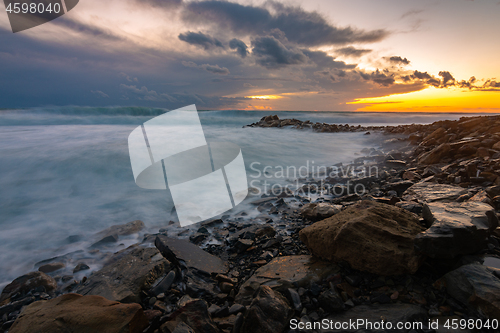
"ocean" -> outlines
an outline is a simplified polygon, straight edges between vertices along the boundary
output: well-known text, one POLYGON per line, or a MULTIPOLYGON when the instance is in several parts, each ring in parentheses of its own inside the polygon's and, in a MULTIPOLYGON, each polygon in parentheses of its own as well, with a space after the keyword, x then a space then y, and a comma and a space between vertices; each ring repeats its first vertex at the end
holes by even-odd
MULTIPOLYGON (((166 191, 141 189, 135 184, 126 140, 133 129, 168 110, 139 107, 46 107, 18 110, 0 110, 0 288, 19 276, 35 269, 36 262, 80 250, 81 258, 92 257, 87 248, 94 240, 92 235, 112 225, 141 219, 147 227, 141 234, 129 236, 105 251, 114 252, 140 241, 146 232, 155 233, 161 228, 181 228, 177 226, 169 226, 169 221, 175 218, 172 214, 173 202, 166 191), (78 242, 68 242, 68 236, 78 236, 78 242)), ((381 134, 366 135, 362 132, 348 133, 314 133, 308 130, 265 128, 242 128, 266 115, 276 114, 281 118, 293 118, 318 122, 357 125, 390 125, 433 122, 444 119, 458 119, 465 114, 412 113, 287 112, 257 111, 200 111, 199 114, 207 141, 228 141, 241 147, 249 181, 253 187, 263 186, 263 181, 286 182, 291 179, 272 179, 272 172, 280 167, 325 166, 351 161, 358 156, 363 148, 377 148, 386 137, 381 134)), ((244 203, 234 210, 250 210, 249 206, 244 203)), ((99 269, 99 261, 91 263, 91 269, 99 269)), ((248 220, 255 216, 250 211, 248 220)), ((196 225, 187 228, 196 230, 196 225)))

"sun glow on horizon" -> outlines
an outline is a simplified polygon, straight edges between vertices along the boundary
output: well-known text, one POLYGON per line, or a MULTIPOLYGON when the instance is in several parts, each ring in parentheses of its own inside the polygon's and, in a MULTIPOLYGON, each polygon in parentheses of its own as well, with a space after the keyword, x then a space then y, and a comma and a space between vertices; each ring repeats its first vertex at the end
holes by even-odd
POLYGON ((440 89, 431 87, 420 91, 401 94, 397 94, 381 97, 365 98, 361 98, 346 104, 358 104, 360 107, 355 111, 384 112, 483 112, 500 113, 500 91, 465 91, 461 89, 440 89))
POLYGON ((262 100, 273 100, 282 98, 282 96, 276 95, 257 95, 253 96, 245 96, 246 98, 262 100))

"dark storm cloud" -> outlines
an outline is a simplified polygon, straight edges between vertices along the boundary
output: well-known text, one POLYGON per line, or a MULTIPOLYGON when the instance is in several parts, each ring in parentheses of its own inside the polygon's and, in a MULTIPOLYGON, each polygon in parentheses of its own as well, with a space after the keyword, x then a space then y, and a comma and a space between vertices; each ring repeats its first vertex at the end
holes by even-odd
POLYGON ((364 55, 365 54, 369 53, 373 50, 367 49, 357 49, 352 46, 348 46, 348 47, 337 49, 335 52, 340 55, 356 57, 360 57, 364 55))
POLYGON ((311 51, 303 48, 302 53, 310 59, 317 65, 320 67, 328 68, 351 69, 355 68, 357 66, 352 64, 347 64, 342 61, 335 61, 335 58, 322 51, 311 51))
POLYGON ((244 42, 238 39, 234 38, 229 43, 229 47, 234 50, 243 58, 245 58, 246 57, 248 53, 247 46, 244 42))
POLYGON ((120 87, 123 93, 136 99, 144 101, 166 103, 162 105, 167 105, 171 108, 176 108, 192 104, 196 104, 198 108, 208 108, 215 109, 223 107, 236 107, 241 102, 248 99, 243 97, 239 97, 231 98, 219 96, 208 96, 192 93, 159 93, 154 90, 150 90, 144 86, 138 88, 134 85, 128 85, 122 84, 120 87))
POLYGON ((426 72, 420 72, 417 70, 415 70, 412 76, 418 79, 430 79, 433 77, 430 75, 426 72))
POLYGON ((400 56, 391 56, 391 57, 387 59, 392 63, 407 65, 411 63, 410 62, 407 58, 403 58, 400 56))
POLYGON ((182 33, 177 37, 181 40, 190 44, 203 47, 206 50, 216 47, 224 48, 223 44, 218 40, 214 38, 209 35, 198 32, 199 33, 189 31, 185 33, 182 33))
POLYGON ((370 80, 381 85, 385 87, 392 85, 395 81, 394 76, 394 74, 386 74, 382 73, 378 68, 376 71, 369 74, 367 73, 359 72, 360 76, 365 80, 370 80))
POLYGON ((442 82, 443 86, 452 85, 454 85, 455 82, 455 78, 451 75, 451 73, 447 71, 441 71, 437 74, 443 78, 442 82))
POLYGON ((183 20, 190 23, 205 23, 215 25, 221 30, 228 30, 243 35, 262 35, 276 28, 284 32, 289 41, 306 46, 314 46, 351 43, 356 42, 373 42, 380 41, 388 35, 388 31, 382 30, 362 31, 350 27, 340 28, 329 23, 318 12, 308 12, 299 7, 288 6, 274 1, 268 1, 267 4, 273 8, 273 15, 267 8, 222 1, 213 1, 195 1, 186 4, 182 15, 183 20))
POLYGON ((301 51, 293 48, 288 48, 275 38, 271 36, 266 36, 264 37, 258 37, 252 40, 252 53, 257 59, 257 63, 269 69, 274 69, 283 67, 287 65, 291 65, 300 64, 306 62, 307 58, 301 51))
POLYGON ((225 67, 221 67, 217 65, 212 65, 208 64, 198 65, 195 63, 191 61, 185 62, 187 61, 182 61, 182 63, 185 67, 189 67, 202 69, 214 74, 225 75, 231 74, 230 73, 230 71, 225 67))

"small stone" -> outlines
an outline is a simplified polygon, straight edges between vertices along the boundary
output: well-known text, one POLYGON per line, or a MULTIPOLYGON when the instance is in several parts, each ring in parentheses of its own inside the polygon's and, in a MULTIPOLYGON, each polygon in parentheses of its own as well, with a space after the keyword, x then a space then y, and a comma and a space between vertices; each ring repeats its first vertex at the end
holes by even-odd
POLYGON ((230 283, 226 282, 222 282, 220 285, 220 289, 222 292, 227 294, 231 292, 231 291, 234 287, 234 285, 230 283))
POLYGON ((90 269, 90 268, 87 264, 83 263, 79 263, 73 270, 73 273, 75 273, 86 270, 90 269))

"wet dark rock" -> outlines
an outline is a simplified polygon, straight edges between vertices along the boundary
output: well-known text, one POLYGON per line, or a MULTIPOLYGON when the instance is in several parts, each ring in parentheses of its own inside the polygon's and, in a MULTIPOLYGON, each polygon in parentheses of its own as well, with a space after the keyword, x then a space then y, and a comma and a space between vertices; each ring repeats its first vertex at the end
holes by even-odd
POLYGON ((185 263, 187 267, 194 268, 198 270, 206 272, 207 274, 218 273, 225 274, 228 270, 226 263, 219 258, 210 254, 191 243, 180 239, 170 238, 160 235, 155 239, 155 245, 162 255, 171 262, 177 264, 180 259, 185 263))
POLYGON ((305 218, 310 220, 315 221, 321 220, 332 216, 340 212, 343 206, 324 203, 311 203, 303 206, 300 210, 300 214, 305 218))
POLYGON ((346 261, 354 268, 360 270, 382 275, 394 275, 416 272, 422 261, 422 257, 414 251, 414 237, 425 229, 419 224, 417 216, 405 210, 392 206, 366 200, 352 206, 328 219, 318 222, 303 229, 299 232, 300 238, 313 254, 321 258, 334 261, 346 261))
POLYGON ((409 180, 404 180, 406 181, 400 181, 386 184, 381 188, 385 191, 394 191, 399 195, 400 195, 409 188, 414 185, 413 181, 409 180))
POLYGON ((5 316, 8 321, 8 315, 16 311, 17 311, 21 310, 23 306, 30 304, 36 300, 33 296, 27 296, 15 301, 13 301, 7 304, 0 307, 0 316, 5 316))
POLYGON ((445 275, 440 281, 445 283, 446 290, 451 296, 463 304, 481 313, 490 318, 500 319, 500 278, 495 273, 500 273, 500 270, 490 267, 478 264, 470 264, 462 266, 455 270, 445 275))
POLYGON ((214 296, 216 293, 217 282, 213 279, 212 279, 210 275, 203 271, 193 268, 186 270, 185 274, 186 288, 186 293, 195 298, 201 297, 214 296))
POLYGON ((246 309, 247 308, 243 305, 235 303, 229 309, 229 314, 236 314, 242 312, 244 312, 246 309))
POLYGON ((287 256, 274 258, 268 264, 261 267, 241 286, 238 293, 235 298, 235 302, 245 305, 249 305, 253 295, 258 288, 262 285, 267 285, 274 289, 281 291, 285 294, 288 288, 303 287, 309 287, 311 283, 320 281, 328 276, 339 272, 339 268, 335 265, 318 259, 308 255, 297 255, 295 256, 287 256))
POLYGON ((421 252, 431 257, 440 258, 453 258, 460 254, 469 254, 478 251, 485 245, 487 237, 498 227, 498 220, 492 207, 484 203, 476 202, 465 202, 461 203, 453 202, 448 203, 435 202, 424 205, 423 216, 430 228, 415 237, 415 244, 421 252))
POLYGON ((289 321, 293 315, 293 311, 288 304, 285 298, 280 293, 273 291, 269 286, 261 286, 244 315, 243 322, 239 332, 244 333, 252 333, 256 332, 263 333, 277 333, 282 332, 289 326, 289 321))
POLYGON ((110 244, 118 242, 118 236, 116 235, 109 235, 96 242, 89 247, 91 248, 95 248, 110 245, 110 244))
POLYGON ((176 277, 176 272, 172 269, 168 274, 155 285, 152 286, 152 294, 157 295, 161 294, 162 293, 166 293, 170 288, 173 282, 175 281, 176 277))
POLYGON ((96 238, 105 238, 109 236, 124 236, 134 234, 140 232, 145 226, 143 222, 139 220, 134 220, 136 221, 129 222, 125 224, 118 225, 114 225, 96 234, 96 238))
POLYGON ((90 269, 90 268, 87 264, 83 263, 79 263, 73 270, 73 273, 75 273, 86 270, 90 269))
POLYGON ((191 242, 198 245, 199 244, 205 240, 208 236, 206 233, 196 233, 192 235, 189 238, 191 242))
POLYGON ((259 199, 257 199, 251 202, 250 203, 254 205, 258 206, 265 203, 269 203, 273 201, 276 201, 278 198, 274 196, 270 196, 272 197, 267 197, 259 199))
POLYGON ((244 228, 236 232, 227 239, 227 243, 231 245, 235 244, 235 242, 239 239, 255 240, 260 238, 267 237, 273 237, 277 234, 274 228, 268 225, 260 224, 256 224, 251 226, 244 228))
POLYGON ((319 297, 318 300, 322 308, 329 312, 336 312, 341 311, 345 309, 344 302, 340 295, 334 290, 329 289, 327 290, 322 292, 319 297))
POLYGON ((121 333, 123 332, 140 333, 149 325, 148 320, 139 304, 123 304, 108 300, 102 297, 96 296, 83 296, 75 294, 67 294, 48 301, 41 301, 33 303, 26 308, 19 317, 9 331, 10 333, 43 332, 59 333, 68 332, 80 333, 91 332, 121 333))
POLYGON ((175 332, 179 328, 180 333, 183 330, 189 332, 189 328, 196 333, 219 333, 220 331, 212 319, 208 311, 208 306, 205 300, 199 299, 194 299, 189 301, 168 317, 168 322, 162 325, 160 329, 163 332, 175 332))
POLYGON ((57 287, 56 281, 51 277, 42 272, 36 271, 38 272, 32 272, 17 278, 5 287, 0 295, 0 306, 7 304, 12 301, 12 297, 18 295, 24 295, 33 290, 41 289, 46 292, 54 291, 57 287))
POLYGON ((77 288, 76 292, 83 295, 97 295, 102 296, 110 300, 117 301, 124 303, 140 303, 141 299, 141 292, 149 290, 158 279, 163 277, 170 267, 168 261, 164 259, 156 248, 146 248, 134 245, 115 254, 102 269, 92 274, 85 283, 77 288))
POLYGON ((51 273, 61 269, 65 267, 66 266, 65 264, 61 262, 56 262, 58 263, 50 263, 43 265, 38 268, 39 271, 45 273, 51 273))
POLYGON ((303 307, 302 306, 301 300, 299 295, 297 291, 296 290, 292 288, 288 288, 287 291, 286 296, 289 302, 289 303, 295 311, 301 312, 303 307))
POLYGON ((253 241, 249 239, 238 239, 233 247, 234 251, 238 253, 243 253, 253 245, 254 241, 253 241))

